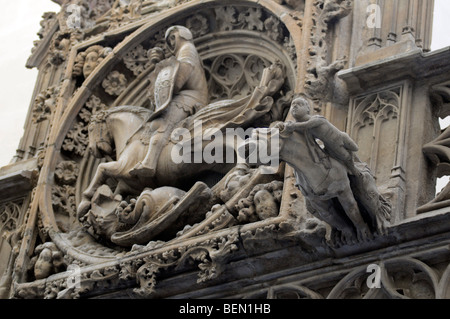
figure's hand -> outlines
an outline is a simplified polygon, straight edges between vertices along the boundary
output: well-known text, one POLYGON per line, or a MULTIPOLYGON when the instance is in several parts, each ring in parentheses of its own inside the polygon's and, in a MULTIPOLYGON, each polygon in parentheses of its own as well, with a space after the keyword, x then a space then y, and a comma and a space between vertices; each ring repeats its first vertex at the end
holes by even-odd
POLYGON ((295 131, 295 127, 294 124, 289 124, 285 125, 285 132, 290 134, 294 132, 295 131))
POLYGON ((282 132, 285 134, 292 134, 295 130, 295 123, 291 122, 285 122, 284 124, 283 122, 283 127, 282 132))
POLYGON ((285 123, 281 123, 281 122, 273 126, 274 129, 279 129, 277 130, 284 131, 285 129, 285 123))
POLYGON ((156 47, 148 51, 148 57, 151 63, 156 64, 163 60, 165 57, 165 55, 163 49, 158 47, 156 47))

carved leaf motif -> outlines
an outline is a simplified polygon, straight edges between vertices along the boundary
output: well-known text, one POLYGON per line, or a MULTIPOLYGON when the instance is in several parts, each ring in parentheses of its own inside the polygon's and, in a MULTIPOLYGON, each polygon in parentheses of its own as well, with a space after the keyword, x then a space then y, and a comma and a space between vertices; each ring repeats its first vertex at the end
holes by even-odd
POLYGON ((79 168, 77 163, 73 161, 63 161, 57 165, 55 172, 55 178, 58 183, 62 185, 72 185, 76 182, 79 172, 79 168))
POLYGON ((77 155, 82 156, 83 157, 88 144, 88 129, 84 123, 76 123, 74 127, 67 135, 66 140, 65 138, 62 148, 66 151, 73 152, 77 155))
POLYGON ((138 45, 138 46, 126 54, 123 60, 127 68, 132 71, 135 76, 137 76, 147 69, 149 65, 149 60, 147 56, 147 52, 142 45, 138 45))
POLYGON ((279 42, 282 38, 282 30, 281 25, 279 20, 272 16, 270 17, 264 21, 264 26, 266 30, 267 35, 273 40, 279 42))
POLYGON ((51 114, 56 106, 56 100, 59 93, 59 87, 51 87, 38 94, 34 102, 33 113, 33 123, 39 123, 48 119, 51 114))
POLYGON ((92 95, 86 103, 78 115, 81 120, 74 125, 73 129, 69 131, 63 143, 62 149, 66 151, 71 152, 79 156, 84 156, 88 143, 88 129, 87 124, 90 122, 92 115, 102 110, 104 110, 108 107, 96 96, 92 95))
POLYGON ((237 12, 235 8, 230 6, 226 7, 215 8, 216 18, 217 23, 218 21, 219 30, 222 31, 226 31, 233 30, 234 27, 237 21, 235 16, 237 12))
POLYGON ((58 186, 54 187, 52 192, 53 204, 54 208, 59 212, 64 214, 71 215, 75 214, 76 207, 75 194, 75 187, 68 185, 58 186))
POLYGON ((145 297, 151 296, 155 291, 155 287, 157 282, 156 277, 160 270, 158 266, 152 263, 146 263, 138 269, 136 276, 137 281, 140 287, 141 288, 134 289, 134 292, 139 295, 145 297))
POLYGON ((195 39, 196 38, 202 36, 208 33, 209 31, 209 24, 207 18, 200 14, 195 14, 195 15, 187 19, 186 23, 186 27, 191 31, 195 39))
POLYGON ((262 10, 259 8, 249 8, 245 11, 240 13, 238 17, 238 21, 242 23, 246 29, 251 30, 263 31, 264 29, 264 24, 262 20, 261 21, 262 15, 262 10))
POLYGON ((101 99, 94 95, 92 95, 86 103, 86 104, 82 111, 85 110, 85 115, 83 118, 80 113, 79 116, 87 123, 89 123, 92 116, 94 114, 102 110, 104 110, 108 107, 103 103, 102 103, 101 99))

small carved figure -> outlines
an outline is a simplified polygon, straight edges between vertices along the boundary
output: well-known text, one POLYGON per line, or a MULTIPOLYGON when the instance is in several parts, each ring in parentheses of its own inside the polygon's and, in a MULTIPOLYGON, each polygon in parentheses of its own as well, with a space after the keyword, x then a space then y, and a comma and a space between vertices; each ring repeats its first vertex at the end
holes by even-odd
POLYGON ((277 217, 279 213, 279 206, 281 202, 282 192, 284 183, 279 181, 275 181, 265 184, 260 184, 254 187, 248 196, 245 198, 240 199, 236 207, 240 210, 237 219, 241 223, 255 222, 259 220, 265 220, 271 218, 277 217))
POLYGON ((51 242, 47 242, 36 247, 35 252, 36 256, 32 258, 30 263, 30 267, 32 267, 36 279, 41 279, 49 277, 51 275, 65 270, 66 266, 62 252, 57 248, 55 244, 51 242))
POLYGON ((107 55, 112 52, 112 49, 108 47, 105 48, 99 45, 95 45, 90 47, 84 52, 80 52, 76 58, 75 64, 73 70, 73 76, 76 77, 83 75, 86 80, 89 76, 107 55))
POLYGON ((354 160, 354 153, 358 151, 358 146, 346 133, 339 130, 324 117, 319 115, 314 116, 310 115, 311 109, 309 102, 304 97, 299 97, 292 102, 291 113, 294 118, 297 122, 289 123, 291 122, 285 123, 284 128, 285 134, 291 134, 295 131, 303 132, 307 132, 315 138, 320 140, 324 145, 324 151, 330 156, 344 163, 349 170, 354 175, 361 175, 360 171, 355 167, 354 160))
POLYGON ((255 194, 254 199, 255 206, 258 217, 262 220, 278 216, 279 209, 272 194, 266 190, 261 190, 255 194))
POLYGON ((155 71, 156 79, 154 83, 154 96, 155 110, 149 120, 151 122, 149 135, 151 134, 150 144, 146 156, 142 162, 140 162, 130 174, 139 175, 154 176, 159 156, 163 147, 169 142, 171 133, 177 124, 208 104, 208 88, 202 62, 196 49, 193 42, 193 36, 189 29, 181 26, 173 26, 167 30, 165 37, 169 49, 175 56, 165 60, 158 65, 155 71))
POLYGON ((220 196, 223 201, 226 202, 232 198, 239 190, 242 187, 249 182, 251 176, 250 167, 246 164, 236 164, 236 170, 232 173, 228 177, 225 182, 224 189, 220 192, 220 196))

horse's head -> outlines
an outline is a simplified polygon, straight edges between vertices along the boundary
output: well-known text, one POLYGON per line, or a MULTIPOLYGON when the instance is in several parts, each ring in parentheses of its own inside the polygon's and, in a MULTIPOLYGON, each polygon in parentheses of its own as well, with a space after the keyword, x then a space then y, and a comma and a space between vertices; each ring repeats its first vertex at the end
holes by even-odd
POLYGON ((89 130, 89 142, 88 149, 91 153, 91 154, 97 158, 101 158, 107 155, 112 155, 113 151, 112 145, 113 141, 107 125, 106 120, 108 114, 107 111, 100 111, 93 115, 90 122, 88 130, 89 130))
POLYGON ((239 149, 239 154, 245 154, 246 162, 255 165, 263 165, 278 166, 280 161, 280 135, 279 128, 275 125, 279 122, 273 124, 270 128, 258 128, 253 130, 250 138, 246 139, 243 145, 239 149))

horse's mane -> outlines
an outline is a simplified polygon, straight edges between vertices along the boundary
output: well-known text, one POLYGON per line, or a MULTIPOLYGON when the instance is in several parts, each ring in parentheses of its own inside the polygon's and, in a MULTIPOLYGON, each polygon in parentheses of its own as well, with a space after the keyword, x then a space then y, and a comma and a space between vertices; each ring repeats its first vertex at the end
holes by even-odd
POLYGON ((153 112, 145 108, 137 106, 119 106, 113 108, 99 111, 94 114, 91 118, 91 123, 99 123, 104 122, 109 115, 119 113, 132 113, 137 115, 144 121, 142 122, 147 122, 153 112))

